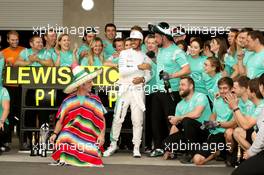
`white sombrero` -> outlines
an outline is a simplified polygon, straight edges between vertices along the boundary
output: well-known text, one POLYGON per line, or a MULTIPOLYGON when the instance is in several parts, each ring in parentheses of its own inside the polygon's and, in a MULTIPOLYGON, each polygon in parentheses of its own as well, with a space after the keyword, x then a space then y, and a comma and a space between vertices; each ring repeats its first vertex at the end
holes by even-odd
POLYGON ((159 34, 167 36, 171 41, 172 39, 173 41, 171 28, 168 23, 164 22, 161 22, 156 25, 150 24, 148 26, 149 31, 153 33, 159 33, 159 34))
POLYGON ((102 69, 95 70, 95 71, 90 73, 85 71, 84 68, 83 68, 77 64, 73 64, 72 66, 72 70, 74 78, 72 82, 64 89, 64 93, 68 94, 73 92, 77 90, 77 88, 87 81, 94 79, 96 77, 102 73, 102 69))

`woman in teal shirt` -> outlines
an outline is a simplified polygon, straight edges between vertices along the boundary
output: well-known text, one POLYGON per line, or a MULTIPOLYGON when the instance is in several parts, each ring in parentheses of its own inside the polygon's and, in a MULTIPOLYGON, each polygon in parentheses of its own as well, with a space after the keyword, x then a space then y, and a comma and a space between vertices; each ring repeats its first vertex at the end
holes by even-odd
POLYGON ((88 53, 90 51, 92 42, 96 36, 96 32, 93 28, 92 31, 90 31, 86 32, 83 38, 83 43, 78 50, 77 54, 78 56, 79 62, 81 61, 83 57, 85 57, 88 53))
POLYGON ((203 45, 201 40, 200 38, 196 38, 192 40, 190 44, 190 53, 187 57, 187 60, 190 66, 191 72, 190 76, 191 76, 194 81, 195 85, 195 91, 198 92, 202 93, 207 94, 207 91, 205 87, 205 83, 202 78, 202 74, 204 71, 204 64, 207 58, 206 56, 202 56, 202 49, 203 45))
POLYGON ((223 39, 217 38, 212 38, 210 46, 211 46, 211 50, 214 54, 216 58, 218 58, 227 76, 234 78, 238 76, 239 74, 237 62, 237 60, 227 53, 227 49, 228 49, 226 41, 223 37, 223 39))
POLYGON ((204 64, 204 71, 202 74, 202 78, 205 84, 205 87, 207 91, 207 95, 208 95, 211 102, 213 102, 216 94, 218 93, 218 85, 217 87, 218 80, 222 78, 221 67, 220 61, 217 59, 212 57, 208 57, 204 64))
POLYGON ((55 51, 56 49, 56 54, 54 54, 53 59, 55 66, 66 66, 70 67, 75 60, 76 59, 73 53, 70 49, 70 39, 68 34, 61 34, 58 39, 57 45, 55 51))
POLYGON ((93 42, 92 41, 91 49, 87 56, 82 59, 81 64, 83 66, 103 66, 104 59, 103 54, 103 43, 101 38, 97 37, 96 36, 93 42))

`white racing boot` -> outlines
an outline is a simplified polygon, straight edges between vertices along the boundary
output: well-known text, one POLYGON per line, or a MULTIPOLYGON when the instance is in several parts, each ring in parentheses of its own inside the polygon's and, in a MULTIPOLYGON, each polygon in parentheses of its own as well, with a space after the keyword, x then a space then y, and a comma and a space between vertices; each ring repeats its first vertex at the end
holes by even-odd
POLYGON ((140 150, 138 146, 134 146, 133 153, 133 157, 136 158, 141 158, 141 155, 140 150))
POLYGON ((110 146, 109 146, 105 152, 103 154, 104 157, 108 157, 114 154, 117 149, 118 149, 117 144, 117 142, 111 142, 110 146))

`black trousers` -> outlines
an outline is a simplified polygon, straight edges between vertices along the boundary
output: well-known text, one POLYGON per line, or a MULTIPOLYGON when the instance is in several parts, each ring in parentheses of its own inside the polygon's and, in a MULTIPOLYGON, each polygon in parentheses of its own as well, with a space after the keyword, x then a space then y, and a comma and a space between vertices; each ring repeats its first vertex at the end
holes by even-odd
POLYGON ((252 145, 253 142, 252 138, 252 134, 255 130, 254 131, 254 127, 251 128, 246 130, 246 140, 252 145))
POLYGON ((146 106, 145 119, 146 117, 145 124, 145 145, 147 148, 151 148, 152 146, 152 126, 151 115, 152 107, 151 102, 152 104, 153 92, 152 94, 146 95, 146 106))
POLYGON ((197 153, 205 157, 206 158, 210 156, 212 154, 219 150, 222 157, 225 157, 227 148, 226 149, 226 144, 225 140, 224 133, 220 133, 216 134, 213 134, 209 135, 208 140, 207 138, 206 146, 203 146, 201 150, 196 152, 197 153))
MULTIPOLYGON (((186 147, 185 145, 187 144, 187 140, 184 136, 184 132, 180 131, 179 132, 169 135, 168 137, 164 139, 163 144, 163 150, 166 151, 176 154, 174 153, 186 153, 187 151, 186 147)), ((179 130, 181 126, 177 126, 177 127, 179 130)))
MULTIPOLYGON (((180 143, 189 144, 189 147, 186 146, 186 150, 185 151, 181 150, 178 151, 181 152, 185 152, 194 155, 197 150, 195 150, 195 147, 190 147, 191 143, 197 144, 201 144, 207 140, 209 134, 208 130, 204 130, 200 129, 200 128, 202 124, 194 119, 186 118, 185 117, 181 123, 177 125, 177 127, 179 130, 180 131, 176 133, 169 136, 164 140, 163 145, 164 143, 164 148, 165 150, 169 148, 168 145, 174 146, 174 148, 176 148, 175 145, 176 143, 179 149, 180 147, 180 143)), ((174 154, 176 150, 174 150, 174 154)))
POLYGON ((184 134, 185 138, 191 143, 201 143, 206 141, 208 137, 209 133, 209 131, 207 129, 203 130, 200 128, 202 124, 196 120, 195 119, 185 118, 184 118, 182 122, 184 134))
POLYGON ((152 101, 152 108, 151 113, 152 113, 151 117, 152 129, 152 133, 154 145, 154 149, 161 149, 162 147, 162 141, 169 135, 169 131, 170 125, 168 120, 168 116, 171 115, 175 115, 175 109, 177 104, 181 99, 178 91, 172 93, 174 97, 174 102, 171 97, 168 93, 161 92, 157 92, 153 94, 152 101))
POLYGON ((264 150, 258 154, 241 163, 238 168, 235 169, 232 173, 232 175, 263 175, 264 173, 264 150))
POLYGON ((10 130, 9 124, 8 126, 5 122, 4 124, 4 131, 0 130, 0 146, 3 146, 4 144, 9 142, 10 140, 9 136, 10 130))

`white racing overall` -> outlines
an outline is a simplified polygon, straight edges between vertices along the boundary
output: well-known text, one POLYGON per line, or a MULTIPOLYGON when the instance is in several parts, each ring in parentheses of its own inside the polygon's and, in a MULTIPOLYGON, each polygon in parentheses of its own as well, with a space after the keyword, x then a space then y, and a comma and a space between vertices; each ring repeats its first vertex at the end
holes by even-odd
POLYGON ((143 63, 149 63, 149 59, 143 52, 132 49, 128 49, 121 52, 119 62, 119 75, 120 77, 118 82, 119 86, 118 98, 115 107, 113 122, 111 132, 111 136, 110 134, 111 141, 118 141, 119 136, 122 125, 126 116, 128 107, 130 106, 131 112, 131 117, 133 128, 133 139, 132 141, 135 146, 139 147, 141 143, 142 132, 143 128, 143 113, 145 110, 145 99, 144 84, 142 83, 136 85, 132 83, 133 79, 136 77, 144 77, 146 82, 150 80, 151 76, 150 71, 146 70, 139 70, 137 66, 143 63))

